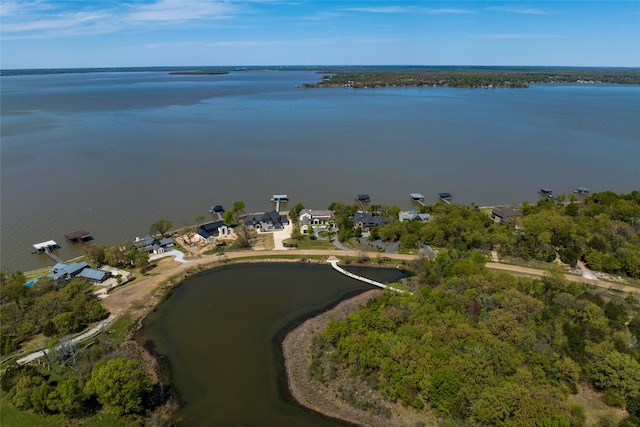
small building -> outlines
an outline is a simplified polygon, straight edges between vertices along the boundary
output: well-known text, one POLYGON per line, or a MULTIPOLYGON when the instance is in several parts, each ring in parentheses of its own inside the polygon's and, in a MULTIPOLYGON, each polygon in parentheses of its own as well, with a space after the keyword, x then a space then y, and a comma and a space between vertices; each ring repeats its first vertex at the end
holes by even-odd
POLYGON ((520 210, 513 208, 504 209, 494 208, 491 213, 491 217, 496 223, 503 224, 510 222, 513 222, 514 217, 522 215, 522 213, 520 210))
POLYGON ((60 247, 55 241, 51 240, 48 241, 39 243, 33 245, 34 249, 34 253, 46 253, 47 251, 51 251, 60 248, 60 247))
POLYGON ((245 225, 250 228, 262 231, 267 231, 280 230, 284 228, 284 226, 290 224, 287 215, 281 215, 275 210, 270 212, 252 214, 245 216, 245 225))
POLYGON ((370 196, 367 194, 358 194, 357 197, 357 201, 361 203, 368 202, 370 202, 370 196))
POLYGON ((198 228, 194 237, 198 240, 207 242, 208 243, 214 243, 217 238, 223 236, 227 236, 232 233, 232 229, 221 221, 212 222, 202 225, 198 228))
POLYGON ((422 194, 418 193, 411 193, 410 196, 412 200, 419 202, 423 202, 425 199, 425 198, 422 194))
POLYGON ((358 227, 364 231, 368 231, 372 228, 377 226, 381 226, 386 224, 390 221, 384 217, 375 216, 370 213, 357 213, 352 217, 352 221, 354 225, 354 227, 358 227))
POLYGON ((300 225, 302 227, 307 227, 310 225, 314 226, 319 225, 321 226, 326 224, 333 216, 333 212, 329 210, 319 210, 305 209, 301 211, 299 219, 300 225))
POLYGON ((440 199, 444 201, 451 201, 453 197, 451 193, 445 192, 441 192, 443 193, 438 193, 439 200, 440 199))
POLYGON ((543 188, 540 189, 540 193, 541 193, 548 196, 549 197, 553 197, 552 195, 553 191, 551 189, 543 187, 543 188))
POLYGON ((89 241, 93 239, 90 233, 84 230, 80 230, 75 232, 67 234, 64 236, 69 243, 83 243, 89 241))

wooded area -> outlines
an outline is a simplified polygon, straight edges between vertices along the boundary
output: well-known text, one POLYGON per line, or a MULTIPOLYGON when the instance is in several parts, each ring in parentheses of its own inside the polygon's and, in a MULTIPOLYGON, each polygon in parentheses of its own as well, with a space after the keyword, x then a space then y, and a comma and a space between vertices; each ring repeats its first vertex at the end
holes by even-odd
POLYGON ((585 424, 585 412, 582 406, 570 403, 568 396, 576 392, 581 384, 603 393, 606 404, 629 409, 630 417, 619 425, 630 426, 640 421, 640 317, 632 301, 607 300, 577 284, 565 281, 559 271, 541 279, 523 278, 504 273, 493 273, 484 267, 484 258, 477 253, 452 249, 441 251, 434 263, 425 260, 415 267, 418 274, 410 283, 415 295, 387 293, 343 319, 330 322, 324 334, 316 338, 312 349, 313 359, 309 374, 322 383, 340 382, 339 397, 359 408, 387 417, 392 414, 385 402, 396 402, 420 410, 428 408, 455 425, 549 426, 580 426, 585 424), (372 398, 372 389, 384 397, 381 401, 372 398))
POLYGON ((302 85, 307 88, 320 87, 343 87, 364 88, 442 86, 465 88, 485 88, 492 87, 525 88, 532 84, 551 83, 595 83, 640 84, 640 69, 588 68, 553 68, 531 67, 517 68, 499 67, 339 67, 325 69, 326 73, 319 82, 302 85))

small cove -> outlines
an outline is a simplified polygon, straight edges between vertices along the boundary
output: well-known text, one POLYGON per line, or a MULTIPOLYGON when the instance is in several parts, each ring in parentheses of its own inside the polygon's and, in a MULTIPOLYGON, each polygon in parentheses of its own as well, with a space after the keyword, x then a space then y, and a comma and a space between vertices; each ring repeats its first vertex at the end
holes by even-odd
MULTIPOLYGON (((286 389, 280 343, 285 333, 303 320, 334 305, 348 297, 370 289, 368 285, 348 278, 333 271, 329 266, 312 264, 253 264, 227 266, 201 273, 186 280, 163 305, 145 319, 145 326, 136 333, 135 339, 167 358, 171 366, 173 383, 185 405, 176 417, 183 426, 207 425, 224 426, 258 425, 263 426, 342 426, 347 424, 325 418, 292 403, 286 389)), ((359 268, 352 271, 382 282, 398 280, 405 274, 394 269, 359 268)))

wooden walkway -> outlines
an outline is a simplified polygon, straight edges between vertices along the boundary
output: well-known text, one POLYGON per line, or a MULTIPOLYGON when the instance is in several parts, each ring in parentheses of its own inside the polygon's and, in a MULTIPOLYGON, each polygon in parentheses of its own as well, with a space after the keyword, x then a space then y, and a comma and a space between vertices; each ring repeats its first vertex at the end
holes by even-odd
POLYGON ((336 259, 331 259, 326 262, 331 264, 334 269, 343 274, 360 281, 376 286, 381 288, 386 289, 399 293, 406 293, 413 294, 407 291, 396 288, 361 276, 359 276, 346 270, 342 268, 337 265, 339 261, 336 259))
POLYGON ((64 264, 65 262, 60 258, 54 254, 53 253, 49 247, 46 247, 44 253, 54 260, 56 263, 60 263, 64 264))

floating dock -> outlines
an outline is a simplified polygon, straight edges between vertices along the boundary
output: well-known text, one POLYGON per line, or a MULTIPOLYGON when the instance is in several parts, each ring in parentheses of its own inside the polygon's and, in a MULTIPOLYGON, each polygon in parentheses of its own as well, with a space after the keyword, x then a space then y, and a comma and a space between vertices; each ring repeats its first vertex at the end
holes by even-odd
POLYGON ((276 203, 276 211, 280 213, 280 204, 282 203, 286 203, 290 200, 286 194, 276 194, 271 197, 271 201, 275 203, 276 203))

